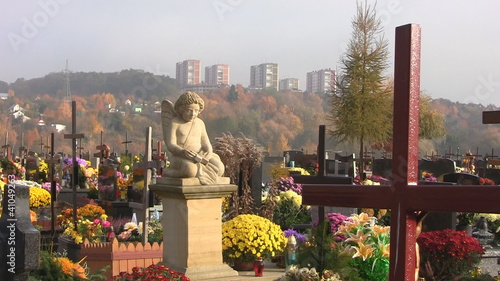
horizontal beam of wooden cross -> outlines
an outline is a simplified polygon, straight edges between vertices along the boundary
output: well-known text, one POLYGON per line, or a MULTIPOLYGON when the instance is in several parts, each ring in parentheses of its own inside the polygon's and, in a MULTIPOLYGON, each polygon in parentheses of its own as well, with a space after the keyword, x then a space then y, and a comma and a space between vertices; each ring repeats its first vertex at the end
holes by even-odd
POLYGON ((377 185, 363 185, 359 186, 347 185, 309 184, 303 186, 308 191, 303 193, 303 202, 314 202, 314 205, 345 207, 390 209, 394 207, 394 201, 404 204, 407 211, 415 211, 422 210, 439 212, 444 211, 478 212, 489 213, 500 213, 500 204, 498 204, 498 198, 500 198, 500 186, 476 185, 463 186, 451 185, 422 185, 408 186, 405 191, 403 199, 396 200, 394 191, 391 186, 377 185))
POLYGON ((482 113, 482 123, 485 124, 499 124, 500 122, 500 111, 486 111, 482 113))

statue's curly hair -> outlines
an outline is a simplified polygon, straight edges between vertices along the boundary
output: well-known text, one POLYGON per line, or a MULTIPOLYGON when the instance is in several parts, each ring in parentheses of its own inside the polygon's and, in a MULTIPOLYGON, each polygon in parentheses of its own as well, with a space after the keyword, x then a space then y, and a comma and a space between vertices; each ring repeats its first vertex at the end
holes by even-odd
POLYGON ((204 102, 203 100, 197 93, 188 91, 181 95, 177 100, 174 106, 175 111, 180 114, 180 112, 185 106, 193 104, 198 104, 200 107, 200 113, 203 111, 204 107, 204 102))

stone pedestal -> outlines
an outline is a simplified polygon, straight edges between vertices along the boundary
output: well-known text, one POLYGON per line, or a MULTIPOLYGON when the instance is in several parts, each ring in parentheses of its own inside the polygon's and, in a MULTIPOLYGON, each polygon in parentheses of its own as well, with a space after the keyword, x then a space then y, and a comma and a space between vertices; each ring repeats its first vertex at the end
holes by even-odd
POLYGON ((156 184, 150 185, 150 190, 161 196, 163 205, 163 227, 164 231, 163 244, 163 263, 168 267, 184 274, 192 280, 205 280, 238 276, 238 272, 222 262, 222 227, 221 214, 222 198, 237 190, 237 186, 229 184, 229 178, 221 178, 217 184, 211 185, 200 185, 198 178, 183 179, 175 178, 158 178, 156 184))

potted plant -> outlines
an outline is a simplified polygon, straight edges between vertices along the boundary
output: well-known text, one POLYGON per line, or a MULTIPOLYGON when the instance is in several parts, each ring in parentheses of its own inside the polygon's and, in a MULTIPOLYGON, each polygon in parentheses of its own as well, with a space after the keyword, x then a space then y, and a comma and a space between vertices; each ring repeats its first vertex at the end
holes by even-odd
POLYGON ((457 221, 456 230, 461 231, 466 231, 467 235, 472 235, 472 227, 476 221, 477 217, 476 213, 458 212, 457 215, 457 221))
POLYGON ((481 245, 476 239, 462 231, 457 231, 449 229, 439 231, 422 232, 417 239, 420 249, 420 269, 421 276, 435 280, 453 280, 466 275, 471 272, 480 261, 484 251, 481 245))
POLYGON ((254 261, 259 258, 269 259, 281 254, 284 250, 286 243, 286 239, 280 226, 265 218, 256 215, 248 214, 242 214, 222 224, 222 240, 223 258, 225 262, 234 264, 235 268, 241 270, 238 266, 245 264, 251 264, 251 268, 246 268, 246 270, 252 270, 254 261))
POLYGON ((275 206, 272 221, 280 226, 282 230, 293 228, 295 225, 312 223, 312 218, 309 206, 302 205, 302 196, 290 189, 290 190, 280 192, 279 195, 272 198, 268 198, 268 200, 275 200, 275 206))

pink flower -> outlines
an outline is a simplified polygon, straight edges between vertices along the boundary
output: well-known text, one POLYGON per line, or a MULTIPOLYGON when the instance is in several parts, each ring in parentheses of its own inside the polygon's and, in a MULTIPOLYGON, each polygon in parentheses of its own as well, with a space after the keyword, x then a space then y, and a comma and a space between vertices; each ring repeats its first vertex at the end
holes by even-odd
POLYGON ((110 225, 111 225, 109 221, 103 221, 102 224, 104 227, 110 227, 110 225))
POLYGON ((93 222, 94 224, 98 224, 102 222, 98 219, 95 219, 93 222))

